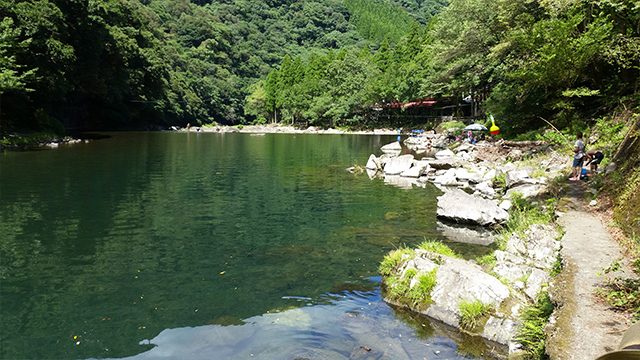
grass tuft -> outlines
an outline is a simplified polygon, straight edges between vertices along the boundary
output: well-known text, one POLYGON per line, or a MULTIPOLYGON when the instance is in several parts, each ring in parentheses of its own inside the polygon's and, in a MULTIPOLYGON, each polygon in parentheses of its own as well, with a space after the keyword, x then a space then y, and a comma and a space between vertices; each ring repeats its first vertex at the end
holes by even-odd
POLYGON ((460 326, 464 329, 470 331, 476 330, 483 320, 492 310, 491 306, 485 304, 478 300, 473 301, 462 301, 458 304, 460 313, 460 326))
POLYGON ((536 303, 524 309, 522 315, 522 324, 515 338, 522 346, 527 355, 527 359, 545 359, 545 349, 546 335, 544 331, 545 326, 554 309, 554 306, 547 292, 542 292, 537 298, 536 303))
POLYGON ((435 269, 430 272, 423 274, 419 275, 418 282, 409 291, 407 295, 408 300, 411 301, 412 305, 420 308, 432 304, 431 293, 436 284, 437 269, 435 269))
POLYGON ((443 243, 438 241, 425 241, 419 245, 419 248, 423 250, 442 255, 450 257, 455 258, 459 257, 450 247, 443 243))
POLYGON ((410 257, 415 254, 414 250, 405 248, 401 248, 392 251, 385 256, 379 267, 379 272, 384 276, 390 276, 394 274, 398 267, 402 262, 405 256, 410 257))

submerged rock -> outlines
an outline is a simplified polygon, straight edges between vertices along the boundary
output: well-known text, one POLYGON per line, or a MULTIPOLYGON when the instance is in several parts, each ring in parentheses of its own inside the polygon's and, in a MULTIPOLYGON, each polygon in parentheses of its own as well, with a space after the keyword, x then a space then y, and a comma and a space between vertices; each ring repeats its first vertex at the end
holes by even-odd
POLYGON ((461 223, 472 223, 484 226, 502 224, 508 220, 509 214, 503 209, 499 207, 497 201, 482 198, 482 197, 470 195, 463 191, 458 189, 449 189, 442 196, 438 197, 438 204, 437 215, 442 218, 461 223))

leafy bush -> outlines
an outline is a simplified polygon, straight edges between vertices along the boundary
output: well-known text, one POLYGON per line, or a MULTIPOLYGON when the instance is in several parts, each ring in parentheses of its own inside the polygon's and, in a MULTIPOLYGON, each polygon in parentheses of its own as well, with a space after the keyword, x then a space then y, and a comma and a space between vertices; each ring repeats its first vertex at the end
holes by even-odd
MULTIPOLYGON (((636 278, 630 278, 619 276, 612 279, 608 279, 606 283, 602 287, 597 290, 596 294, 613 308, 619 311, 630 312, 636 320, 640 320, 640 279, 636 278)), ((607 268, 602 272, 605 274, 621 271, 622 267, 620 261, 615 261, 607 268)), ((632 265, 632 270, 640 274, 640 258, 637 258, 632 265)))
POLYGON ((500 172, 494 177, 493 182, 493 186, 502 190, 503 191, 505 191, 507 187, 506 182, 506 174, 502 172, 500 172))
POLYGON ((439 124, 436 129, 439 132, 443 132, 445 131, 449 132, 453 132, 464 129, 465 125, 465 124, 460 121, 447 121, 439 124))

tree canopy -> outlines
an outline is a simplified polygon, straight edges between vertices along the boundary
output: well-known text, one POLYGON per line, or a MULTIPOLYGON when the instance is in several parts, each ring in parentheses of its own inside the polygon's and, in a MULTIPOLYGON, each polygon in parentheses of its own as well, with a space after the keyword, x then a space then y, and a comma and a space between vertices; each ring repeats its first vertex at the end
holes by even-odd
POLYGON ((508 120, 507 131, 520 132, 542 125, 540 118, 552 119, 561 127, 568 127, 607 112, 621 102, 638 100, 640 64, 640 8, 631 0, 540 1, 520 0, 442 0, 422 1, 400 0, 310 0, 296 1, 218 0, 144 0, 0 0, 0 92, 2 129, 133 128, 218 122, 230 124, 273 121, 298 124, 367 126, 376 117, 372 109, 380 104, 432 97, 457 102, 470 97, 486 111, 508 120))

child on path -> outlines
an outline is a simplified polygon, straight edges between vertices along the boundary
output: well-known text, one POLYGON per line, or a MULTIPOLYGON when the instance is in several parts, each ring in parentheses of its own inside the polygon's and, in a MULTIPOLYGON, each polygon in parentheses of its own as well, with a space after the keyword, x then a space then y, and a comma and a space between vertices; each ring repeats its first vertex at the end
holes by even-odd
POLYGON ((577 139, 574 145, 574 154, 572 168, 573 166, 572 176, 568 179, 571 181, 576 181, 580 179, 585 153, 584 154, 585 147, 583 139, 582 140, 583 136, 582 132, 577 132, 577 139))

